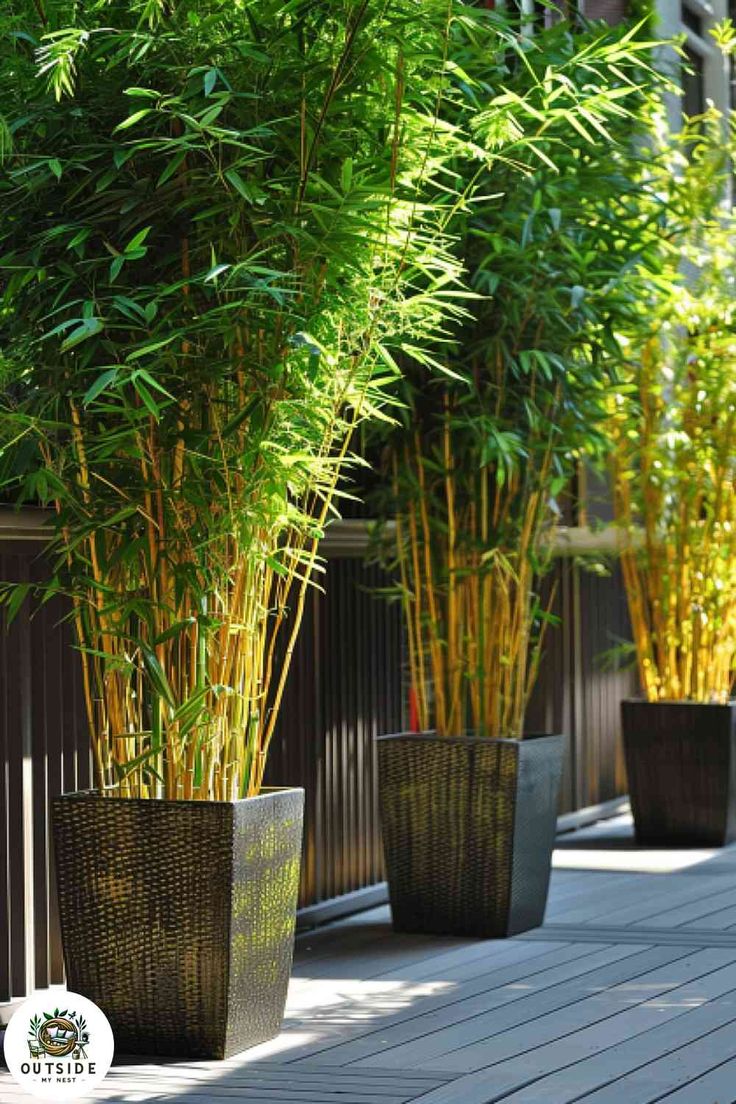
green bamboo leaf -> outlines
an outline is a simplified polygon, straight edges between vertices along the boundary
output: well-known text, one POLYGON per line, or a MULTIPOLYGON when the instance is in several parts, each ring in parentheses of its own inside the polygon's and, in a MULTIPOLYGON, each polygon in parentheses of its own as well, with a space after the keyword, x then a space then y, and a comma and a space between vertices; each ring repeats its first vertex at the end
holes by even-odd
POLYGON ((61 352, 64 353, 74 348, 86 340, 100 333, 104 328, 101 319, 93 317, 83 319, 80 323, 61 344, 61 352))
POLYGON ((167 679, 166 675, 155 653, 145 644, 141 643, 140 647, 146 672, 151 683, 157 695, 174 711, 177 707, 176 698, 167 679))
POLYGON ((179 335, 173 334, 167 337, 154 342, 148 343, 130 352, 127 357, 128 362, 134 361, 142 358, 170 345, 172 341, 176 340, 179 335))
POLYGON ((260 401, 258 397, 254 397, 251 401, 245 404, 224 426, 222 432, 223 439, 227 439, 242 425, 250 418, 253 412, 260 401))
POLYGON ((226 179, 244 199, 251 202, 253 197, 252 192, 249 186, 243 179, 236 169, 232 168, 225 171, 224 175, 226 179))
POLYGON ((129 87, 124 90, 124 95, 134 97, 153 99, 159 99, 162 95, 155 90, 141 87, 129 87))
POLYGON ((150 392, 138 374, 130 378, 134 388, 146 408, 157 422, 161 417, 161 409, 156 402, 150 392))
POLYGON ((112 384, 116 381, 118 374, 118 367, 113 367, 100 374, 84 395, 83 404, 88 405, 93 401, 112 384))
POLYGON ((5 586, 0 592, 0 599, 5 606, 6 612, 6 626, 10 626, 16 618, 32 591, 32 583, 19 583, 5 586))
POLYGON ((139 368, 132 373, 131 379, 135 382, 137 380, 143 380, 151 387, 173 401, 176 401, 173 395, 157 380, 145 369, 139 368))
MULTIPOLYGON (((113 767, 115 771, 118 782, 122 782, 142 766, 151 767, 152 760, 155 760, 160 754, 160 750, 150 745, 148 748, 134 758, 120 762, 114 758, 113 763, 113 767)), ((125 734, 138 739, 147 737, 150 738, 152 734, 148 731, 142 731, 140 732, 125 734)), ((160 779, 160 775, 156 773, 156 777, 160 779)))
POLYGON ((187 155, 187 149, 182 149, 170 158, 168 163, 160 175, 157 181, 157 187, 167 182, 177 171, 183 163, 187 155))
POLYGON ((152 227, 148 226, 143 229, 134 235, 125 248, 125 253, 128 254, 138 249, 146 239, 151 231, 152 227))
POLYGON ((190 617, 175 623, 166 630, 157 636, 153 641, 154 645, 158 645, 179 636, 182 632, 186 630, 196 623, 197 618, 190 617))
POLYGON ((143 108, 133 113, 122 122, 115 127, 113 133, 128 129, 134 126, 144 118, 153 113, 153 108, 143 108))

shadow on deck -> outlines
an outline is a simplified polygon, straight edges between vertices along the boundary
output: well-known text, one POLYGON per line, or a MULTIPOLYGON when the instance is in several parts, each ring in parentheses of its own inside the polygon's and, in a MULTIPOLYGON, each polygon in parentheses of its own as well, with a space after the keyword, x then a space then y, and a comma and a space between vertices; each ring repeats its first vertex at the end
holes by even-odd
MULTIPOLYGON (((197 1103, 222 1099, 257 1104, 441 1104, 655 1104, 734 1104, 736 1100, 736 847, 718 851, 645 850, 634 847, 630 819, 624 815, 560 838, 545 927, 508 941, 480 941, 392 934, 387 907, 364 913, 299 937, 286 1024, 278 1039, 223 1063, 118 1063, 93 1100, 197 1103)), ((22 1093, 3 1078, 0 1093, 4 1102, 22 1093)))

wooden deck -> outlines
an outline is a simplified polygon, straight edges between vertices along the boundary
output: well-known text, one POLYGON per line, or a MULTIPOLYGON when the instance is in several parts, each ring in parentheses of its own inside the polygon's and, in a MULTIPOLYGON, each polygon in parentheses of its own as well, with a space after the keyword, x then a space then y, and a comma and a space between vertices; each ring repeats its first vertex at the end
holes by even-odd
MULTIPOLYGON (((546 926, 513 940, 488 942, 393 935, 387 908, 368 912, 299 938, 286 1027, 277 1040, 224 1063, 116 1065, 94 1100, 196 1104, 219 1099, 260 1104, 482 1104, 499 1101, 509 1104, 734 1104, 736 1100, 736 847, 719 852, 638 851, 631 846, 629 820, 621 818, 564 837, 557 853, 546 926)), ((11 1102, 23 1095, 6 1077, 0 1080, 0 1100, 11 1102)))

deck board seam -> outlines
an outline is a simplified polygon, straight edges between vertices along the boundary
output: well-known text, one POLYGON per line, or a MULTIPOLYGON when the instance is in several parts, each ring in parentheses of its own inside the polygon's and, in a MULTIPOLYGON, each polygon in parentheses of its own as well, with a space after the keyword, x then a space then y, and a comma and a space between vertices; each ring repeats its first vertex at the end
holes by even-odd
MULTIPOLYGON (((540 965, 529 973, 520 973, 513 980, 490 985, 487 989, 471 992, 463 991, 461 985, 455 993, 445 995, 449 998, 446 1002, 439 1001, 443 994, 438 994, 420 998, 420 1004, 415 1008, 405 1010, 381 1024, 366 1025, 365 1030, 356 1032, 346 1039, 333 1040, 314 1054, 327 1056, 329 1052, 361 1040, 367 1040, 371 1035, 386 1031, 440 1011, 445 1011, 453 1008, 457 1005, 461 1006, 470 999, 502 990, 509 985, 523 982, 553 969, 558 969, 566 963, 562 963, 554 966, 540 965), (421 1001, 434 1002, 431 1007, 421 1008, 421 1001)), ((302 1057, 291 1060, 293 1067, 313 1069, 311 1059, 302 1057)), ((592 957, 599 950, 609 950, 609 944, 589 944, 596 950, 589 950, 585 957, 592 957)), ((511 1007, 519 1001, 526 999, 529 994, 520 994, 517 998, 498 1007, 511 1007)), ((482 1013, 476 1013, 452 1022, 459 1023, 471 1020, 482 1013)), ((595 966, 576 977, 582 978, 595 971, 599 967, 595 966)), ((565 982, 555 982, 549 987, 550 991, 556 986, 565 982)), ((647 944, 641 944, 642 952, 650 949, 647 944)), ((433 1033, 431 1029, 417 1038, 421 1038, 433 1033)), ((346 1066, 332 1068, 349 1068, 349 1062, 346 1066)), ((536 960, 530 959, 529 966, 536 960)), ((574 946, 574 944, 564 944, 564 946, 574 946)), ((497 973, 505 968, 501 967, 497 973)), ((383 1047, 378 1049, 391 1049, 383 1047)), ((523 962, 517 965, 523 966, 523 962)), ((547 991, 543 989, 537 992, 547 991)))
POLYGON ((628 943, 647 943, 659 946, 679 946, 736 948, 736 931, 707 929, 626 927, 587 925, 558 925, 553 922, 515 937, 522 941, 552 940, 556 938, 571 942, 628 943))
MULTIPOLYGON (((688 958, 690 951, 686 951, 683 955, 672 958, 669 962, 667 962, 653 966, 649 965, 637 972, 628 976, 625 980, 611 983, 611 985, 603 987, 599 992, 602 993, 613 991, 622 985, 634 981, 638 978, 644 977, 655 970, 659 970, 688 958)), ((554 1014, 562 1009, 567 1010, 576 1006, 591 998, 591 993, 581 992, 576 998, 565 1003, 556 1009, 549 1009, 538 1013, 523 1021, 523 1027, 526 1029, 529 1025, 554 1014)), ((507 1028, 503 1028, 499 1031, 483 1037, 481 1040, 475 1040, 471 1043, 466 1044, 456 1047, 452 1047, 448 1050, 442 1052, 442 1057, 457 1054, 468 1047, 474 1047, 486 1042, 490 1042, 495 1036, 505 1034, 507 1031, 514 1030, 514 1026, 507 1028)), ((641 1006, 652 998, 643 996, 640 1000, 632 1003, 628 1009, 616 1008, 609 1011, 598 1019, 593 1019, 590 1023, 585 1025, 586 1028, 605 1022, 605 1021, 633 1008, 641 1006)), ((577 1033, 581 1028, 577 1027, 568 1032, 564 1032, 554 1040, 555 1042, 577 1033)), ((349 1063, 342 1068, 355 1071, 370 1068, 349 1063)), ((482 1069, 491 1069, 495 1066, 501 1065, 505 1061, 510 1060, 507 1058, 502 1058, 486 1066, 482 1069)), ((713 969, 705 971, 694 980, 700 980, 701 977, 705 977, 712 973, 715 973, 723 967, 717 967, 713 969)), ((422 1039, 428 1038, 435 1034, 441 1034, 441 1032, 435 1031, 421 1036, 411 1042, 417 1043, 422 1039)), ((692 979, 672 988, 668 992, 674 992, 679 988, 687 984, 693 984, 692 979)), ((478 1014, 461 1023, 471 1024, 472 1021, 485 1013, 478 1013, 478 1014)), ((385 1046, 384 1053, 389 1053, 391 1049, 397 1049, 385 1046)), ((536 1044, 529 1048, 531 1052, 536 1048, 536 1044)), ((519 1002, 515 1001, 508 1006, 512 1007, 519 1002)), ((533 999, 536 994, 531 994, 529 999, 533 999)), ((529 1053, 526 1051, 522 1051, 518 1054, 529 1053)), ((407 1047, 411 1044, 399 1044, 407 1047)), ((522 997, 521 1001, 528 998, 522 997)), ((458 1076, 465 1076, 462 1073, 458 1076)), ((515 1058, 520 1055, 514 1055, 515 1058)), ((567 984, 563 982, 561 985, 567 984)))
MULTIPOLYGON (((649 1057, 618 1075, 609 1077, 592 1088, 583 1090, 579 1095, 566 1098, 565 1104, 582 1104, 602 1090, 606 1089, 647 1068, 656 1062, 676 1054, 694 1043, 701 1042, 713 1034, 730 1025, 736 1025, 736 1011, 732 1017, 710 1027, 695 1035, 685 1043, 679 1043, 658 1052, 653 1060, 649 1057)), ((504 1097, 499 1097, 499 1102, 512 1096, 533 1084, 539 1084, 579 1065, 599 1059, 603 1055, 611 1053, 627 1045, 634 1039, 645 1042, 647 1036, 675 1023, 674 1019, 664 1024, 656 1024, 622 1042, 617 1042, 598 1051, 593 1055, 584 1056, 560 1067, 549 1071, 530 1081, 512 1088, 504 1097)), ((704 1073, 709 1073, 735 1059, 732 1054, 721 1062, 717 1062, 704 1073)), ((701 1008, 732 996, 736 990, 732 991, 706 1002, 701 1008)), ((673 1092, 679 1092, 678 1088, 670 1091, 657 1100, 664 1099, 673 1092)), ((689 1014, 684 1012, 681 1018, 684 1022, 689 1014)), ((658 1104, 653 1100, 648 1100, 646 1104, 658 1104)), ((492 1071, 493 1066, 483 1068, 492 1071)), ((699 1101, 693 1104, 703 1104, 699 1101)))
MULTIPOLYGON (((533 999, 541 994, 546 993, 550 995, 557 989, 578 982, 582 982, 603 967, 599 964, 593 964, 589 969, 571 978, 563 978, 530 993, 520 993, 512 999, 499 1003, 497 1007, 483 1010, 448 1022, 447 1027, 458 1027, 463 1024, 471 1028, 474 1021, 492 1011, 500 1014, 509 1009, 513 1011, 515 1007, 525 1000, 533 999)), ((457 1004, 461 1005, 471 998, 466 994, 458 995, 458 999, 450 1004, 421 1011, 417 1009, 414 1014, 410 1014, 390 1026, 397 1026, 412 1023, 438 1011, 445 1011, 457 1004)), ((330 1047, 326 1048, 327 1052, 347 1047, 356 1042, 368 1043, 371 1035, 377 1035, 386 1031, 387 1027, 377 1026, 366 1032, 354 1035, 349 1038, 335 1043, 330 1047)), ((379 1045, 380 1040, 375 1040, 377 1049, 334 1068, 351 1069, 361 1069, 369 1067, 362 1067, 352 1064, 382 1053, 386 1053, 396 1048, 384 1044, 379 1045)), ((474 995, 479 996, 496 991, 501 992, 511 984, 517 984, 550 970, 560 970, 567 964, 563 963, 559 965, 541 969, 530 975, 523 975, 511 982, 506 983, 474 995)), ((408 1046, 433 1036, 443 1029, 429 1026, 427 1030, 423 1031, 411 1039, 395 1045, 408 1046)), ((637 954, 633 953, 618 959, 614 959, 606 965, 613 967, 624 964, 627 960, 636 958, 637 954)), ((306 1064, 310 1059, 301 1058, 295 1064, 300 1068, 313 1068, 306 1064)), ((640 953, 645 954, 652 948, 642 943, 640 953)), ((589 994, 583 993, 578 1000, 588 999, 589 994)), ((563 1005, 566 1009, 578 1001, 572 1001, 563 1005)), ((649 966, 641 972, 646 974, 653 968, 649 966)), ((610 986, 613 988, 622 982, 615 982, 610 986)), ((532 1017, 527 1023, 531 1023, 536 1017, 532 1017)), ((679 958, 673 958, 672 962, 679 961, 679 958)), ((540 1016, 550 1014, 544 1011, 540 1016)), ((633 978, 641 975, 634 973, 633 978)), ((611 949, 604 946, 603 950, 611 949)), ((454 1053, 453 1050, 446 1053, 454 1053)))
MULTIPOLYGON (((503 1101, 536 1085, 555 1075, 574 1068, 581 1063, 610 1052, 625 1044, 618 1042, 599 1050, 593 1055, 577 1058, 524 1081, 520 1081, 501 1090, 500 1095, 491 1095, 483 1099, 483 1104, 503 1104, 503 1101)), ((438 1087, 439 1090, 450 1088, 457 1084, 460 1094, 457 1099, 457 1104, 462 1104, 464 1098, 462 1094, 462 1083, 471 1081, 476 1084, 481 1076, 493 1074, 494 1069, 502 1067, 507 1058, 465 1074, 458 1074, 438 1087)), ((653 1064, 651 1060, 647 1060, 618 1077, 613 1077, 590 1090, 586 1089, 580 1095, 566 1099, 565 1104, 584 1104, 602 1090, 608 1088, 653 1064)), ((730 1025, 736 1025, 736 1015, 691 1040, 690 1043, 700 1041, 730 1025)), ((648 1098, 646 1104, 658 1104, 686 1087, 681 1085, 671 1089, 667 1089, 664 1094, 656 1098, 648 1098)), ((411 1104, 433 1104, 432 1098, 438 1089, 433 1089, 412 1099, 411 1104)), ((718 1061, 702 1073, 698 1075, 698 1079, 735 1060, 732 1053, 722 1061, 718 1061)), ((655 1061, 675 1054, 684 1049, 684 1045, 679 1045, 658 1055, 655 1061)), ((644 1039, 649 1033, 657 1030, 660 1025, 655 1025, 631 1037, 626 1042, 634 1038, 644 1039)), ((736 1099, 736 1081, 733 1100, 717 1102, 717 1104, 733 1104, 736 1099)), ((693 1104, 705 1104, 705 1101, 693 1100, 693 1104)), ((622 1097, 622 1101, 628 1098, 622 1097)))

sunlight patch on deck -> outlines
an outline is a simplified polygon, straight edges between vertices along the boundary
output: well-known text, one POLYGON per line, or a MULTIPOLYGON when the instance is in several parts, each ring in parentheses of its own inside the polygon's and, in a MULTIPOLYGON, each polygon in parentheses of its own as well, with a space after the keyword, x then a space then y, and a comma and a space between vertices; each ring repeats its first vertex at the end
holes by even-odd
POLYGON ((553 864, 554 869, 565 869, 656 874, 674 873, 692 868, 713 858, 719 852, 712 849, 664 850, 593 850, 589 848, 576 849, 565 847, 554 851, 553 864))

